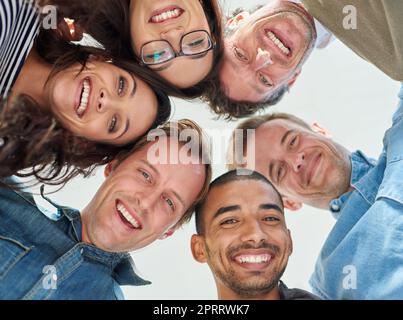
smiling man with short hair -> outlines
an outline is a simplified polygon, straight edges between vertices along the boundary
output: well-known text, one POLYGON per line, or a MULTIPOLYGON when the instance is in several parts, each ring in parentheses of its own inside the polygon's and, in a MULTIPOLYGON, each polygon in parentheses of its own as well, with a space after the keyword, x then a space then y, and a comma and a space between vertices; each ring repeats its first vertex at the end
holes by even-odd
POLYGON ((249 11, 243 10, 227 20, 225 42, 225 54, 217 77, 206 94, 205 99, 216 113, 237 118, 248 116, 260 110, 278 103, 300 75, 304 64, 311 55, 314 48, 325 48, 336 37, 361 57, 372 64, 393 79, 403 82, 403 47, 401 21, 403 10, 403 2, 394 0, 278 0, 265 1, 258 9, 249 11))
POLYGON ((176 123, 170 123, 156 132, 152 143, 145 137, 129 152, 122 152, 121 156, 105 168, 106 179, 92 200, 81 213, 76 210, 56 205, 59 213, 52 219, 43 213, 36 204, 31 194, 13 190, 6 187, 0 188, 0 299, 56 300, 83 299, 109 300, 123 298, 119 285, 145 285, 150 283, 136 275, 133 262, 128 253, 142 248, 159 239, 164 239, 170 236, 182 225, 190 220, 196 204, 205 197, 211 177, 210 154, 200 128, 193 121, 183 120, 176 123), (158 146, 161 152, 171 155, 167 162, 152 158, 153 148, 158 146), (186 145, 190 145, 201 153, 189 155, 182 139, 185 132, 192 135, 186 145), (185 152, 187 157, 175 157, 185 152), (51 275, 46 272, 53 269, 51 275))
POLYGON ((226 37, 225 46, 225 56, 220 73, 220 80, 230 98, 235 101, 243 101, 258 102, 265 101, 277 91, 293 82, 298 75, 301 67, 310 54, 316 43, 317 35, 315 24, 313 19, 301 6, 290 1, 272 1, 272 2, 252 13, 242 12, 229 21, 229 28, 234 28, 234 32, 226 37))
POLYGON ((216 282, 219 299, 226 300, 251 299, 270 300, 312 300, 318 298, 307 292, 297 289, 288 289, 280 280, 284 272, 293 249, 291 236, 286 224, 281 196, 269 181, 263 176, 256 172, 245 170, 241 172, 235 171, 229 172, 215 180, 211 185, 206 200, 196 207, 196 222, 197 234, 192 237, 191 245, 194 258, 201 263, 208 263, 216 282))
POLYGON ((243 131, 245 139, 233 139, 230 150, 231 168, 246 166, 263 174, 273 183, 282 195, 285 207, 291 210, 299 210, 303 203, 317 208, 330 210, 337 221, 321 251, 311 283, 315 294, 325 299, 401 299, 403 295, 403 248, 401 239, 403 226, 403 85, 399 94, 399 107, 393 118, 393 125, 386 133, 384 139, 384 148, 378 160, 371 159, 359 151, 352 153, 329 137, 325 129, 316 124, 311 127, 301 119, 287 114, 274 114, 252 118, 240 124, 237 130, 243 131), (241 163, 238 159, 254 148, 255 163, 241 163), (251 129, 255 129, 255 143, 245 133, 251 129))

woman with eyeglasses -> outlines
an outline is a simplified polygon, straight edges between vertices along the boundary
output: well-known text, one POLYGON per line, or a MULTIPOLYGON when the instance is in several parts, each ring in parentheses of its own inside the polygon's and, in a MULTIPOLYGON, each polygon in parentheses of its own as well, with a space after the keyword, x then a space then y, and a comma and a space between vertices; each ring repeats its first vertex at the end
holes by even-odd
MULTIPOLYGON (((173 95, 184 98, 195 98, 202 95, 211 78, 215 77, 223 52, 220 8, 217 0, 166 0, 162 1, 148 0, 82 0, 91 6, 91 12, 86 19, 77 19, 83 29, 90 34, 104 46, 112 55, 132 59, 147 67, 158 75, 161 80, 176 90, 173 95)), ((55 0, 56 3, 62 0, 55 0)))
POLYGON ((125 150, 130 150, 134 143, 152 129, 166 122, 170 116, 171 107, 169 100, 153 73, 133 62, 118 58, 114 59, 104 50, 76 45, 64 40, 67 29, 69 37, 74 36, 74 29, 68 19, 63 19, 63 11, 59 10, 58 30, 41 28, 42 22, 38 2, 25 0, 0 0, 0 179, 15 175, 24 177, 31 176, 42 182, 56 185, 63 184, 78 174, 88 175, 97 166, 107 164, 119 153, 125 150))

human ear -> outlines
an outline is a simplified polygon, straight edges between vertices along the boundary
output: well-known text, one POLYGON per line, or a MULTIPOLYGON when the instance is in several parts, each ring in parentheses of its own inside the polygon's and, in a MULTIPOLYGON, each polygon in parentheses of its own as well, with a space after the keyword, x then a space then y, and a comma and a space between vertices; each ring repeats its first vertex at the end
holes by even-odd
POLYGON ((175 230, 174 229, 170 229, 170 230, 164 233, 159 239, 160 240, 164 240, 172 236, 175 232, 175 230))
POLYGON ((321 125, 318 123, 316 122, 312 124, 311 127, 313 131, 322 135, 328 138, 332 138, 332 137, 329 131, 321 125))
POLYGON ((291 231, 289 230, 288 229, 288 234, 290 243, 289 250, 289 256, 291 256, 293 252, 293 243, 291 235, 291 231))
POLYGON ((283 201, 284 207, 291 211, 297 211, 301 209, 303 205, 301 202, 297 202, 289 199, 290 198, 284 197, 283 196, 283 201))
POLYGON ((194 259, 200 263, 206 263, 207 261, 207 259, 204 248, 205 248, 204 241, 203 237, 202 237, 198 235, 193 235, 191 239, 191 249, 194 259))
POLYGON ((226 27, 230 28, 234 28, 238 27, 241 23, 245 21, 246 18, 250 16, 250 15, 247 11, 243 11, 235 16, 235 17, 228 19, 226 23, 226 27))
POLYGON ((105 168, 104 170, 104 174, 105 178, 109 177, 110 175, 114 170, 116 165, 117 165, 117 161, 115 160, 114 160, 109 163, 108 164, 105 168))
POLYGON ((290 89, 295 83, 301 73, 301 69, 297 71, 294 75, 290 81, 289 79, 288 86, 290 89))

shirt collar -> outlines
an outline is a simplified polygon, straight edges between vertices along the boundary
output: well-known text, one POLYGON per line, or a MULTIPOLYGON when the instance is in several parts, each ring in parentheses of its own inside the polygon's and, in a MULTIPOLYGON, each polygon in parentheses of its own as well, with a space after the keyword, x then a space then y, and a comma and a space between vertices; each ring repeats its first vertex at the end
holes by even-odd
POLYGON ((43 187, 41 187, 41 196, 58 210, 59 219, 65 216, 71 225, 69 229, 69 235, 75 242, 79 243, 80 249, 83 255, 84 255, 88 258, 111 266, 113 278, 117 281, 119 285, 123 285, 142 286, 151 284, 151 282, 143 279, 139 276, 133 260, 128 253, 112 253, 104 251, 94 246, 82 243, 82 226, 81 215, 79 211, 65 206, 60 206, 45 196, 43 187))
MULTIPOLYGON (((376 191, 377 187, 376 183, 372 183, 367 180, 372 178, 365 179, 365 177, 370 170, 376 165, 376 161, 367 157, 363 152, 358 151, 351 154, 351 169, 352 167, 350 185, 364 197, 369 203, 373 203, 375 200, 376 191)), ((330 210, 336 218, 342 209, 344 204, 350 196, 352 192, 351 191, 344 194, 337 199, 331 201, 330 206, 330 210)))
POLYGON ((357 151, 352 154, 351 159, 352 168, 351 179, 351 186, 355 187, 359 185, 362 179, 368 172, 371 169, 375 166, 375 161, 366 156, 362 151, 357 151))

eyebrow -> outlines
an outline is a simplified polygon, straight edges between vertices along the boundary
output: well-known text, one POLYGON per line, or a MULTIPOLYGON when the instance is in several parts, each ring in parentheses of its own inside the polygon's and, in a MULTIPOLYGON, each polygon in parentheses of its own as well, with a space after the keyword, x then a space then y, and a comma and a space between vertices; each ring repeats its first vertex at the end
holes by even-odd
POLYGON ((122 134, 118 136, 115 140, 118 140, 119 139, 127 133, 130 127, 130 121, 131 120, 127 119, 125 127, 125 129, 122 133, 122 134))
POLYGON ((277 205, 275 204, 263 204, 259 206, 259 209, 262 210, 273 210, 277 211, 282 214, 284 214, 283 210, 277 205))
POLYGON ((158 72, 165 70, 171 66, 172 65, 172 61, 170 62, 169 62, 163 66, 159 67, 154 69, 155 68, 151 68, 153 71, 158 72))
POLYGON ((229 206, 223 207, 219 209, 218 209, 213 218, 214 219, 215 219, 220 216, 226 213, 234 211, 238 211, 242 209, 241 208, 239 205, 232 205, 234 206, 229 206))
MULTIPOLYGON (((232 205, 234 206, 228 206, 218 209, 213 218, 213 220, 226 213, 230 212, 237 211, 241 210, 241 206, 237 205, 232 205)), ((277 211, 282 214, 284 214, 283 210, 277 205, 268 203, 269 204, 263 204, 259 206, 259 210, 273 210, 277 211)))
MULTIPOLYGON (((150 69, 154 71, 157 72, 163 71, 167 69, 171 66, 173 62, 172 61, 174 60, 172 60, 163 66, 156 68, 152 68, 150 69)), ((209 53, 207 52, 203 53, 202 53, 196 56, 187 56, 187 58, 189 58, 193 60, 195 60, 203 58, 209 53)))
POLYGON ((193 60, 195 60, 203 58, 210 52, 208 51, 205 52, 198 55, 193 56, 189 56, 187 57, 193 60))
POLYGON ((268 173, 271 181, 274 181, 272 173, 274 168, 274 164, 271 162, 269 166, 269 171, 268 173))

